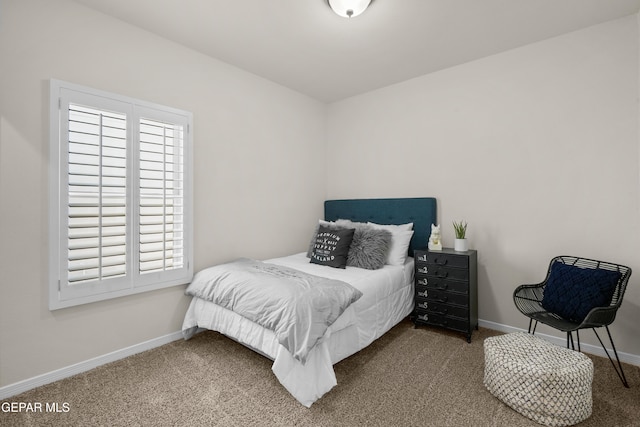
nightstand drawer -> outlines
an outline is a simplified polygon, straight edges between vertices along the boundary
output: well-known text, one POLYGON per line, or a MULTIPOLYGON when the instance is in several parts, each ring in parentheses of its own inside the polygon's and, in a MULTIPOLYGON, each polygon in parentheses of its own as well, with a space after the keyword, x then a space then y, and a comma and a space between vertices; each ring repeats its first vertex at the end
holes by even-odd
POLYGON ((469 320, 446 316, 434 314, 421 310, 416 310, 416 316, 415 321, 432 325, 439 326, 463 332, 469 332, 469 320))
POLYGON ((416 300, 421 299, 439 303, 449 303, 467 307, 469 298, 467 294, 457 293, 450 292, 432 289, 426 286, 417 285, 416 288, 416 300))
POLYGON ((435 251, 433 252, 428 252, 418 257, 417 261, 418 263, 423 262, 434 265, 443 266, 467 269, 469 264, 467 256, 450 254, 451 253, 444 253, 435 251))
POLYGON ((463 280, 465 281, 469 279, 469 273, 468 269, 458 269, 454 268, 444 267, 433 265, 422 265, 417 268, 417 272, 419 273, 438 278, 443 279, 463 280))
POLYGON ((449 291, 462 293, 467 295, 469 288, 468 282, 460 281, 453 281, 430 277, 431 276, 416 275, 416 286, 424 286, 430 289, 442 291, 449 291))
POLYGON ((468 319, 468 307, 460 307, 453 305, 448 304, 436 303, 426 300, 420 298, 416 298, 415 304, 416 310, 420 311, 423 310, 431 314, 446 316, 453 316, 458 317, 464 319, 468 319))

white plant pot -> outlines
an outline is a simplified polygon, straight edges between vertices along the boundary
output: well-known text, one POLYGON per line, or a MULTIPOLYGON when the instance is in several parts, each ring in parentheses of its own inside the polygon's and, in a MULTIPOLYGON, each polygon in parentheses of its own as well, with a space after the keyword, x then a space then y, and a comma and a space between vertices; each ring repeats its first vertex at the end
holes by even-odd
POLYGON ((454 244, 454 250, 458 252, 464 252, 468 251, 469 247, 468 246, 468 241, 465 237, 465 239, 460 239, 456 238, 454 244))

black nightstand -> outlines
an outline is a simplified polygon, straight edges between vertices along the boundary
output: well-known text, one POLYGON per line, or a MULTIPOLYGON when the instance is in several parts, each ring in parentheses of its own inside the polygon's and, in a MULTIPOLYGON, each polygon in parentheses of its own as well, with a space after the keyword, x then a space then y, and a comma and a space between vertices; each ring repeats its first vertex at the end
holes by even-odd
POLYGON ((472 329, 478 329, 477 288, 477 250, 471 250, 464 252, 458 252, 444 247, 441 251, 415 250, 414 254, 415 264, 415 307, 412 316, 415 325, 424 324, 443 327, 448 329, 466 333, 467 342, 471 342, 472 329))

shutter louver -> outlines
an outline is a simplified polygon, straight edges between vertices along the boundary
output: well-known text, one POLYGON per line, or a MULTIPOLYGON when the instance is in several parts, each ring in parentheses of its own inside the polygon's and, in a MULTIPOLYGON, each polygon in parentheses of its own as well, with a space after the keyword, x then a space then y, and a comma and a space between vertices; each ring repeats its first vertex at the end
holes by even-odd
POLYGON ((147 119, 141 119, 139 123, 139 195, 139 222, 140 226, 139 241, 139 270, 140 274, 178 269, 184 267, 184 150, 184 126, 147 119))
POLYGON ((126 115, 104 111, 69 103, 68 139, 68 283, 72 285, 124 276, 126 272, 126 205, 127 151, 126 147, 127 127, 126 115))

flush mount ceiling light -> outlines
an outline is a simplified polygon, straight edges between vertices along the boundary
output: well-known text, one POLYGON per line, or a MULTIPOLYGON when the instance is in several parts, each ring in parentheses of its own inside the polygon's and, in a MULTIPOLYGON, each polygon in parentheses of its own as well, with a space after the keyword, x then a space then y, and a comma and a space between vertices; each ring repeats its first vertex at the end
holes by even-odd
POLYGON ((355 17, 359 15, 364 12, 373 0, 327 0, 328 4, 334 12, 340 16, 347 18, 355 17))

